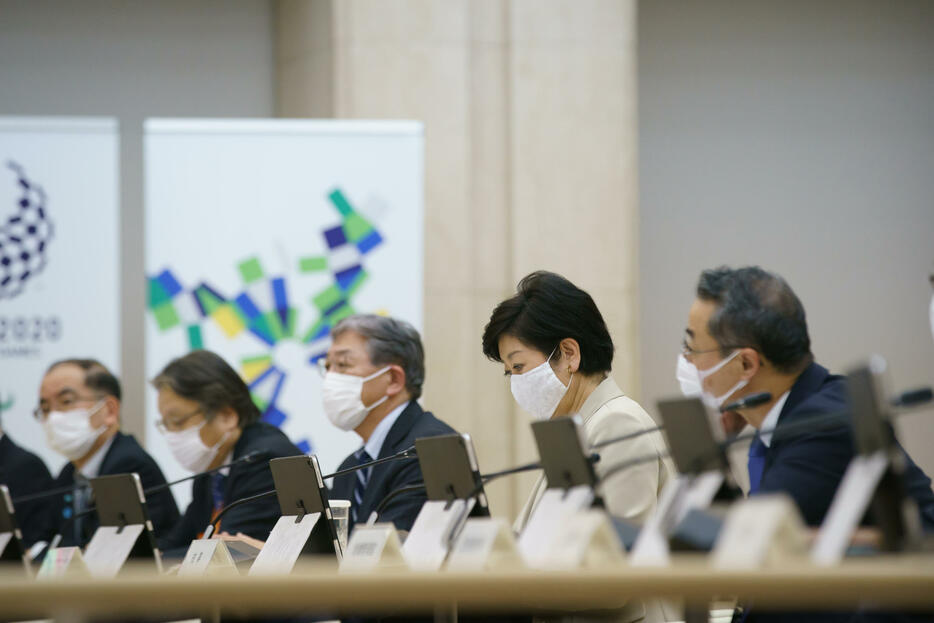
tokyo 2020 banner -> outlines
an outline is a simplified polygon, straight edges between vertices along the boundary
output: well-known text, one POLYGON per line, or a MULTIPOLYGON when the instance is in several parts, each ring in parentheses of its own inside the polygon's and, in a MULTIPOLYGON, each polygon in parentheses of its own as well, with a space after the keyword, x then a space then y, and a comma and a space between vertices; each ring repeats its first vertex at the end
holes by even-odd
MULTIPOLYGON (((151 379, 168 361, 192 349, 205 348, 221 354, 244 378, 266 421, 280 427, 301 449, 318 455, 323 470, 330 471, 361 442, 357 436, 334 429, 322 414, 317 360, 327 351, 329 330, 341 319, 353 313, 383 313, 406 319, 420 329, 422 322, 423 141, 421 123, 385 122, 265 120, 153 120, 145 123, 146 276, 148 284, 146 331, 146 372, 151 379)), ((155 427, 158 416, 154 389, 147 393, 147 446, 170 478, 183 475, 155 427)), ((182 502, 185 489, 175 491, 182 502)))
POLYGON ((50 362, 67 357, 95 357, 119 374, 119 338, 118 137, 116 120, 98 118, 0 117, 0 427, 17 443, 39 454, 55 474, 65 460, 48 448, 40 425, 32 416, 42 375, 50 362))

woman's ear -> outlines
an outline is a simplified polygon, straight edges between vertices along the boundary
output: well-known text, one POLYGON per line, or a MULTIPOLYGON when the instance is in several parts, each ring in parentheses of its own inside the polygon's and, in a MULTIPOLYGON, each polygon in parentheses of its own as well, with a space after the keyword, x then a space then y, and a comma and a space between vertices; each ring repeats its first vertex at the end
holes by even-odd
POLYGON ((214 419, 217 420, 221 427, 225 431, 231 431, 239 427, 239 416, 233 408, 228 406, 222 409, 217 412, 214 419))
POLYGON ((561 365, 568 374, 572 374, 577 372, 580 366, 581 357, 579 344, 574 338, 565 338, 559 343, 559 347, 562 357, 561 365))

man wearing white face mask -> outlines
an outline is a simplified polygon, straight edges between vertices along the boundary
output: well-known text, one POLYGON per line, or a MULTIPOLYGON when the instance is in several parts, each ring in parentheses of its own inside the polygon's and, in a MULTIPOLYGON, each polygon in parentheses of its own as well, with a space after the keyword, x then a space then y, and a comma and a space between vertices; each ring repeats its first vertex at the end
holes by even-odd
MULTIPOLYGON (((158 408, 162 419, 157 423, 173 455, 184 468, 195 473, 223 467, 253 452, 263 452, 263 460, 233 464, 212 474, 201 475, 192 481, 192 500, 178 524, 159 544, 165 550, 185 549, 197 538, 220 510, 234 501, 273 489, 274 485, 268 463, 270 459, 303 454, 278 428, 261 420, 261 413, 253 401, 248 387, 236 372, 219 356, 209 351, 197 350, 170 362, 151 382, 158 391, 158 408)), ((235 508, 223 516, 218 529, 225 536, 265 540, 280 516, 280 507, 274 496, 235 508)))
MULTIPOLYGON (((43 427, 49 446, 69 460, 53 484, 53 488, 76 486, 74 491, 56 499, 53 508, 54 520, 62 537, 61 545, 85 545, 97 527, 96 514, 84 515, 89 497, 88 480, 100 476, 129 473, 138 473, 144 489, 167 482, 159 467, 132 436, 120 432, 121 389, 118 379, 99 362, 89 359, 71 359, 55 363, 48 369, 41 383, 39 405, 33 414, 43 427)), ((148 512, 157 536, 168 533, 180 515, 170 490, 164 490, 147 499, 148 512)))
MULTIPOLYGON (((338 469, 343 470, 397 453, 413 445, 414 439, 455 433, 454 429, 421 408, 417 401, 421 394, 425 375, 424 352, 419 333, 409 324, 400 320, 374 315, 355 315, 340 321, 331 332, 332 342, 325 359, 321 360, 323 374, 322 397, 325 414, 334 426, 360 435, 363 446, 344 460, 338 469)), ((371 513, 388 494, 400 488, 416 484, 423 480, 418 460, 390 462, 335 478, 331 491, 332 498, 351 500, 350 529, 356 523, 365 523, 371 513)), ((396 497, 381 511, 380 521, 391 522, 400 530, 409 530, 426 499, 425 492, 415 491, 396 497)))
MULTIPOLYGON (((705 402, 715 407, 753 393, 768 392, 773 396, 768 404, 725 415, 723 422, 727 432, 736 432, 747 423, 761 432, 749 447, 748 466, 751 493, 785 492, 795 500, 806 522, 813 527, 821 524, 854 451, 850 428, 814 427, 813 431, 782 435, 782 427, 793 423, 798 425, 825 414, 847 413, 848 407, 845 381, 814 362, 802 303, 782 278, 756 267, 733 269, 723 267, 702 272, 697 287, 697 297, 691 307, 678 367, 678 379, 686 393, 702 392, 705 402)), ((906 454, 906 490, 916 500, 927 529, 934 528, 934 497, 930 481, 906 454)))

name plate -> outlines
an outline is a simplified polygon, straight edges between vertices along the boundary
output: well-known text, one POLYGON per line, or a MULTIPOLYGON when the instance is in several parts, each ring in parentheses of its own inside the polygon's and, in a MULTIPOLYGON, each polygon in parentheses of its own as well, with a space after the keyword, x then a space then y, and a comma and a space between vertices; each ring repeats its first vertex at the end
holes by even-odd
POLYGON ((718 471, 710 471, 695 475, 679 475, 668 483, 661 493, 655 510, 641 529, 632 548, 629 560, 633 566, 668 566, 670 559, 669 535, 691 509, 703 509, 709 507, 723 482, 723 475, 718 471))
POLYGON ((823 523, 819 530, 811 555, 811 561, 818 565, 835 565, 842 560, 854 533, 867 510, 873 495, 888 466, 888 460, 883 450, 881 450, 867 456, 857 456, 850 463, 839 486, 823 523))
POLYGON ((66 577, 86 577, 90 575, 82 557, 80 547, 64 547, 62 548, 50 548, 47 552, 37 574, 37 579, 52 579, 66 577))
POLYGON ((475 504, 475 499, 466 500, 460 499, 449 502, 443 501, 428 501, 423 505, 403 546, 403 554, 409 567, 416 570, 431 571, 440 569, 461 527, 475 504))
POLYGON ((446 566, 449 570, 462 571, 478 571, 522 567, 522 561, 510 527, 505 520, 498 518, 472 518, 467 520, 454 545, 446 566))
POLYGON ((100 526, 95 532, 84 553, 84 561, 92 576, 103 578, 114 578, 125 563, 137 541, 143 533, 144 528, 142 524, 125 525, 122 529, 115 526, 100 526))
POLYGON ((397 531, 392 523, 378 523, 370 525, 359 525, 355 527, 346 547, 340 565, 340 572, 363 572, 370 571, 380 568, 405 568, 406 564, 402 551, 402 547, 397 531))
POLYGON ((13 532, 4 532, 0 534, 0 555, 2 555, 13 538, 13 532))
POLYGON ((539 568, 547 566, 547 556, 552 545, 563 533, 567 521, 575 514, 590 507, 594 499, 593 488, 581 485, 566 490, 558 489, 547 489, 540 499, 518 541, 518 548, 524 562, 530 567, 539 568))
POLYGON ((235 563, 224 541, 220 539, 197 539, 192 542, 178 571, 178 576, 199 576, 231 574, 232 575, 239 575, 235 563))
POLYGON ((544 559, 544 567, 558 569, 595 568, 622 563, 625 557, 624 549, 606 512, 601 509, 590 509, 572 514, 558 532, 544 559))
POLYGON ((290 574, 322 513, 317 512, 304 515, 300 521, 296 521, 297 516, 284 515, 280 517, 270 534, 268 539, 251 566, 248 575, 275 575, 290 574))
POLYGON ((711 564, 715 567, 725 569, 751 569, 778 564, 791 558, 805 556, 807 548, 804 523, 794 501, 785 494, 769 494, 756 496, 734 503, 728 513, 711 555, 711 564))

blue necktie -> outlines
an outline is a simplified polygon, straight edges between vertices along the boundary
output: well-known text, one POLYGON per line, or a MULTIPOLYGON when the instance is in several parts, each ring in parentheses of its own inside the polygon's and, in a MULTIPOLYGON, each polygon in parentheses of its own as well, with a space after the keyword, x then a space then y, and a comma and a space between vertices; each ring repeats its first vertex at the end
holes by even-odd
POLYGON ((768 448, 761 440, 757 433, 749 447, 748 462, 748 468, 750 480, 750 495, 756 493, 759 489, 764 468, 766 455, 768 448))
MULTIPOLYGON (((351 518, 354 524, 358 522, 358 509, 362 503, 363 498, 367 483, 372 471, 372 467, 364 469, 354 472, 355 479, 355 483, 351 505, 351 518)), ((365 448, 360 448, 354 455, 357 460, 357 466, 373 461, 370 455, 366 452, 365 448)))
POLYGON ((212 516, 220 511, 224 505, 224 500, 225 488, 227 477, 220 472, 216 472, 211 475, 211 488, 213 505, 212 508, 212 516))

